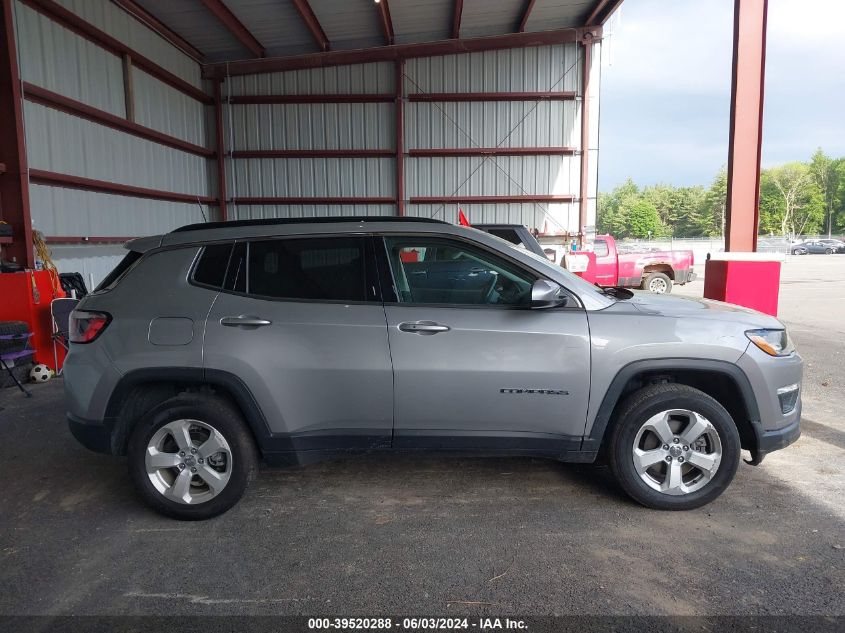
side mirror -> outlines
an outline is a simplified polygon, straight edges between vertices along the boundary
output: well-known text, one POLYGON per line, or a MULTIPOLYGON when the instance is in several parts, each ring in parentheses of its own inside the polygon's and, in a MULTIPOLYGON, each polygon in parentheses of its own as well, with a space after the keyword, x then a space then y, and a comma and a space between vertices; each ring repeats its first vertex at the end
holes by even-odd
POLYGON ((566 305, 568 299, 562 287, 556 283, 543 279, 539 279, 533 283, 531 294, 531 309, 537 309, 552 308, 566 305))

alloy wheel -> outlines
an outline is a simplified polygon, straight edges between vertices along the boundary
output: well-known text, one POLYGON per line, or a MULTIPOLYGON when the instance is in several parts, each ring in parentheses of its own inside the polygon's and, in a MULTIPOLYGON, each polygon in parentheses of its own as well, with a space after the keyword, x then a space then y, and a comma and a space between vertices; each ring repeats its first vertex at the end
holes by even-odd
POLYGON ((178 503, 191 505, 205 502, 217 496, 226 486, 232 474, 232 451, 224 436, 207 423, 192 419, 178 419, 160 427, 149 441, 146 449, 145 462, 147 474, 154 487, 166 498, 178 503))
POLYGON ((652 416, 642 424, 633 442, 632 456, 635 469, 642 480, 651 488, 664 494, 676 496, 690 494, 706 486, 716 474, 722 458, 722 445, 718 432, 709 420, 697 412, 683 409, 674 409, 660 412, 652 416))

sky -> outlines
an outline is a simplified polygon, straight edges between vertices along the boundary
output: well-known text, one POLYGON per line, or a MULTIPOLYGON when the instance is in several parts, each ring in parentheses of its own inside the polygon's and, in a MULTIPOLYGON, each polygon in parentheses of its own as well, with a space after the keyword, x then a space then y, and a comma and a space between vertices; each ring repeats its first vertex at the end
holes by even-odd
MULTIPOLYGON (((625 0, 611 24, 612 34, 603 45, 600 114, 599 190, 607 192, 630 177, 638 184, 709 185, 720 168, 727 163, 734 0, 625 0)), ((832 156, 845 156, 845 3, 841 0, 769 0, 762 164, 764 168, 795 160, 807 160, 819 146, 832 156)))

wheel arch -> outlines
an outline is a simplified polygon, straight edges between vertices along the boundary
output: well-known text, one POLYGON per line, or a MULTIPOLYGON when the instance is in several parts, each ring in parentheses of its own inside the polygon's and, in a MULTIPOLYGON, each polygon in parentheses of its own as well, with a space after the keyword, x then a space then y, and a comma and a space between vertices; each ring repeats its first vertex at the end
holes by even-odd
POLYGON ((642 276, 643 278, 652 273, 661 273, 665 274, 673 281, 675 281, 675 271, 672 265, 667 263, 654 263, 652 264, 648 264, 643 267, 642 276))
POLYGON ((759 425, 760 415, 755 394, 748 378, 741 368, 730 362, 717 360, 677 358, 635 361, 620 369, 612 381, 599 407, 589 434, 583 439, 582 450, 597 451, 602 448, 613 424, 617 410, 630 393, 657 382, 673 382, 694 387, 713 397, 728 410, 736 425, 740 436, 742 448, 756 452, 757 438, 754 425, 759 425))
POLYGON ((165 367, 134 370, 125 374, 114 389, 107 405, 105 417, 111 428, 111 454, 125 455, 130 435, 135 424, 143 415, 162 402, 181 393, 193 391, 199 392, 206 391, 231 402, 239 411, 246 421, 258 448, 262 452, 263 440, 270 435, 269 428, 258 404, 248 387, 234 374, 220 370, 205 370, 198 368, 165 367))

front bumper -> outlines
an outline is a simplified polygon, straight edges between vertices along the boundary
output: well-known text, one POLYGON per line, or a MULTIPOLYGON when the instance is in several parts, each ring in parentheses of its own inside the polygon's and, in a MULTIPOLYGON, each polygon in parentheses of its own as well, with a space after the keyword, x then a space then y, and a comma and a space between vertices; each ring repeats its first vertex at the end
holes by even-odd
POLYGON ((798 440, 801 434, 800 425, 800 417, 788 426, 775 430, 765 430, 760 422, 753 423, 756 439, 756 449, 752 451, 752 458, 748 463, 753 465, 757 465, 762 462, 764 457, 769 453, 786 447, 798 440))

